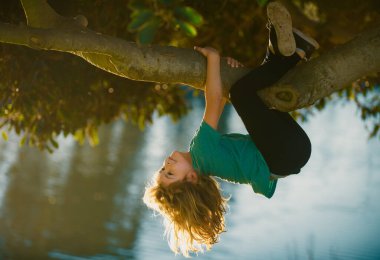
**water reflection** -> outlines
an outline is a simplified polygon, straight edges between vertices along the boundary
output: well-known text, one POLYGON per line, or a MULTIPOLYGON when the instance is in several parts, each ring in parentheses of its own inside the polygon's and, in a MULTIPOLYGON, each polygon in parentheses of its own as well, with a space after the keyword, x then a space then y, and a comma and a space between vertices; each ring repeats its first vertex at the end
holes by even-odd
POLYGON ((8 179, 2 182, 7 189, 1 189, 2 194, 6 191, 2 205, 1 225, 1 232, 3 241, 2 250, 4 256, 18 259, 26 256, 45 257, 50 250, 66 252, 75 255, 93 255, 111 246, 131 247, 137 233, 142 205, 138 203, 140 195, 136 186, 142 186, 145 179, 130 173, 138 167, 138 156, 136 152, 141 145, 141 133, 136 129, 129 126, 127 130, 125 124, 118 122, 110 127, 102 129, 100 136, 102 143, 95 150, 87 146, 79 147, 70 139, 60 140, 61 149, 52 155, 26 148, 10 150, 17 142, 9 141, 2 150, 2 155, 11 154, 15 157, 5 157, 2 165, 4 169, 8 164, 9 171, 1 176, 8 179))
MULTIPOLYGON (((49 258, 54 259, 107 259, 175 259, 163 238, 160 218, 154 218, 141 202, 143 188, 148 178, 160 165, 163 158, 174 149, 187 150, 189 142, 200 122, 203 112, 203 103, 195 99, 192 112, 175 125, 167 118, 157 119, 155 124, 142 133, 134 127, 121 121, 102 128, 100 132, 100 145, 94 149, 87 146, 79 146, 70 138, 59 140, 60 149, 53 154, 42 153, 27 147, 19 148, 16 136, 10 136, 9 142, 0 141, 0 258, 9 259, 49 258)), ((332 107, 304 125, 313 142, 313 156, 302 174, 281 181, 273 199, 269 200, 254 194, 249 187, 223 183, 224 192, 233 195, 227 217, 228 232, 222 235, 222 240, 212 251, 200 256, 199 259, 328 259, 380 259, 379 241, 380 237, 380 206, 378 202, 380 181, 379 140, 368 141, 360 120, 354 117, 352 107, 332 107)), ((221 125, 225 132, 244 132, 243 126, 234 111, 229 106, 222 118, 221 125)))
POLYGON ((9 176, 10 170, 13 165, 17 160, 18 153, 18 147, 17 143, 8 142, 10 143, 1 142, 0 145, 0 151, 4 151, 0 153, 0 163, 1 161, 0 168, 0 215, 4 214, 3 213, 3 209, 5 194, 7 190, 8 186, 9 176))

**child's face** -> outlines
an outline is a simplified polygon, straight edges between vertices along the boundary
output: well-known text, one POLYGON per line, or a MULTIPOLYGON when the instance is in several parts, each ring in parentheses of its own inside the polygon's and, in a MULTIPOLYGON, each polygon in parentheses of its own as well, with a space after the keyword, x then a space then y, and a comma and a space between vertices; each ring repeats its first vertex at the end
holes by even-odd
POLYGON ((164 160, 163 165, 159 172, 158 177, 158 182, 163 185, 166 186, 172 183, 179 181, 188 181, 196 183, 197 179, 197 175, 193 168, 191 164, 190 158, 188 154, 179 152, 175 150, 171 155, 164 160))

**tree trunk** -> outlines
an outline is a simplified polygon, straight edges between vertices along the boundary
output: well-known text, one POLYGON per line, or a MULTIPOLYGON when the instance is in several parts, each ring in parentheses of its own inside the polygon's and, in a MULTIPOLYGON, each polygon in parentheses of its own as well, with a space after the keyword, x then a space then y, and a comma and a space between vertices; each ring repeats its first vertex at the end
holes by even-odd
MULTIPOLYGON (((206 76, 206 63, 204 58, 198 53, 192 50, 172 47, 152 46, 138 46, 137 44, 97 33, 86 28, 87 22, 86 17, 78 16, 73 19, 64 18, 55 13, 44 0, 21 0, 28 20, 28 27, 0 23, 0 42, 26 46, 36 49, 68 52, 81 57, 92 64, 111 73, 134 80, 156 82, 177 83, 191 86, 203 90, 206 76)), ((290 111, 310 105, 333 92, 341 89, 360 77, 380 71, 380 27, 364 32, 351 41, 332 50, 319 57, 308 62, 300 64, 288 73, 273 86, 260 91, 260 95, 268 106, 283 111, 290 111)), ((221 70, 224 92, 227 97, 229 89, 237 80, 251 70, 247 68, 230 68, 224 60, 221 64, 221 70)))

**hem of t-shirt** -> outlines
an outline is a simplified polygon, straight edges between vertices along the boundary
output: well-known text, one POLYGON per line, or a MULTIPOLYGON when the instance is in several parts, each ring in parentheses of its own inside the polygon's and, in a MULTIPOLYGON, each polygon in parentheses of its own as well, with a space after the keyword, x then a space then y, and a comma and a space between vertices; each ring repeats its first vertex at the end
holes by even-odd
POLYGON ((255 193, 260 194, 269 199, 274 195, 276 188, 277 184, 277 180, 268 180, 268 184, 265 190, 256 190, 252 184, 251 183, 252 188, 255 193))
POLYGON ((269 180, 269 192, 266 196, 267 198, 271 198, 274 194, 276 189, 277 183, 278 180, 276 179, 274 180, 269 180))

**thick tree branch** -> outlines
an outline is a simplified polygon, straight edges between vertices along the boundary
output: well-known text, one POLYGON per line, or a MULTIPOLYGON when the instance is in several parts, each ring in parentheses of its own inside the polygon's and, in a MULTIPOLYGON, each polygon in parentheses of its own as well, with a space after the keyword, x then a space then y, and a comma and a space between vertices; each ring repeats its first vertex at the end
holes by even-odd
POLYGON ((317 58, 297 67, 286 74, 280 81, 270 88, 261 91, 261 96, 267 104, 276 104, 272 106, 283 111, 289 111, 295 108, 305 107, 326 96, 345 87, 359 78, 373 73, 380 72, 380 26, 378 28, 364 32, 352 40, 345 44, 341 45, 317 58))
MULTIPOLYGON (((199 89, 203 89, 205 78, 206 66, 205 59, 199 54, 192 50, 172 47, 154 46, 139 46, 134 43, 97 33, 85 28, 87 21, 82 19, 68 19, 58 15, 48 5, 45 0, 22 0, 23 5, 28 18, 28 25, 35 28, 5 24, 0 24, 0 42, 26 46, 37 49, 68 52, 81 57, 97 67, 120 76, 141 81, 173 83, 178 83, 192 86, 199 89), (41 19, 37 17, 44 15, 45 10, 47 19, 41 19), (55 26, 43 25, 48 21, 55 26), (53 24, 53 20, 60 21, 53 24)), ((284 111, 290 111, 312 104, 319 99, 333 92, 338 90, 360 77, 380 70, 380 28, 363 33, 353 40, 305 64, 301 64, 287 74, 276 85, 261 91, 260 94, 268 106, 284 111)), ((228 96, 230 86, 250 70, 246 68, 232 69, 223 61, 222 66, 222 78, 225 96, 228 96)))
MULTIPOLYGON (((53 50, 72 53, 85 59, 92 64, 102 69, 120 76, 136 80, 143 81, 173 83, 178 83, 192 86, 199 89, 203 89, 206 67, 205 59, 194 50, 163 46, 139 46, 133 42, 129 42, 116 38, 99 34, 87 29, 77 30, 41 29, 22 27, 6 24, 0 24, 0 42, 27 46, 35 49, 48 50, 53 50)), ((240 77, 249 71, 249 69, 230 69, 225 62, 222 67, 226 92, 228 94, 228 87, 240 77)))

